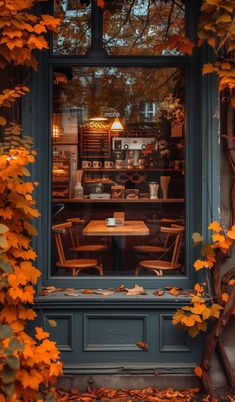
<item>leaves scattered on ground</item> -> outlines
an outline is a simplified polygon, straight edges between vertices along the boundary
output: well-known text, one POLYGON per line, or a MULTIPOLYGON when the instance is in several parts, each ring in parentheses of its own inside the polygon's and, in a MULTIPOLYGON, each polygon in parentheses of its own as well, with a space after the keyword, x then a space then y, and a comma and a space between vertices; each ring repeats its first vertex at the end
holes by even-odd
POLYGON ((163 389, 159 389, 154 387, 149 387, 142 389, 131 390, 121 389, 118 390, 109 388, 101 387, 102 388, 97 388, 84 392, 80 391, 77 389, 73 389, 69 392, 60 389, 56 391, 57 402, 65 402, 69 401, 86 402, 106 401, 119 402, 157 402, 172 401, 176 402, 180 401, 189 402, 199 400, 195 399, 200 391, 198 388, 193 388, 182 391, 173 390, 172 388, 163 389))

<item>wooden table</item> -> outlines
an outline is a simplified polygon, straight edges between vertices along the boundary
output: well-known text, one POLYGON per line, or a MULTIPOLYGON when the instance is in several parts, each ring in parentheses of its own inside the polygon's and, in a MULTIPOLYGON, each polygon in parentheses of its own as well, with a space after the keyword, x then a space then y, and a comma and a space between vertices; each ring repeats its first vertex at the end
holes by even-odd
POLYGON ((112 236, 112 247, 113 263, 114 271, 117 272, 120 266, 120 241, 122 236, 146 236, 150 234, 149 228, 147 226, 144 221, 125 221, 125 223, 121 225, 112 226, 107 226, 106 221, 104 220, 91 220, 86 226, 83 230, 83 235, 90 236, 112 236))

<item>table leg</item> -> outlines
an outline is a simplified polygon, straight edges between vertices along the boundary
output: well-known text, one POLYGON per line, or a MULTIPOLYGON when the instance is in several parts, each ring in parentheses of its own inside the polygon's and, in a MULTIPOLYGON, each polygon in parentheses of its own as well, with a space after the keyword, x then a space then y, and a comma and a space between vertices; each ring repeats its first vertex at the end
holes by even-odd
POLYGON ((112 253, 113 269, 115 273, 118 273, 120 270, 120 263, 121 245, 121 236, 113 236, 112 239, 112 253))

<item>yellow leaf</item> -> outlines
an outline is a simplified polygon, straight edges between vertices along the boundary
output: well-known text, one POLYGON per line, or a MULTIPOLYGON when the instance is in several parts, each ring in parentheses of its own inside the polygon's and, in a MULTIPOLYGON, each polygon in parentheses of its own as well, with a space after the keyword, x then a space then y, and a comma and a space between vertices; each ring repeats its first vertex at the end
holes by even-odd
POLYGON ((219 223, 220 222, 214 221, 208 226, 209 231, 210 230, 214 230, 212 231, 218 232, 222 231, 222 227, 221 226, 219 223))
MULTIPOLYGON (((235 240, 235 226, 231 226, 233 227, 229 230, 231 231, 228 231, 227 236, 231 239, 235 240)), ((234 99, 235 101, 235 98, 234 99)))
POLYGON ((194 266, 194 267, 196 271, 200 270, 205 267, 205 262, 201 260, 200 261, 199 259, 195 261, 194 266))
POLYGON ((218 24, 220 23, 224 23, 231 22, 232 21, 232 17, 228 14, 224 14, 220 16, 216 19, 216 23, 218 24))
POLYGON ((201 236, 201 234, 197 232, 194 232, 192 235, 192 237, 194 244, 197 244, 203 241, 203 236, 201 236))
POLYGON ((224 308, 218 304, 214 303, 215 304, 212 304, 210 308, 210 312, 212 317, 219 318, 220 314, 220 310, 221 310, 224 308))
POLYGON ((231 279, 228 283, 229 285, 234 286, 235 284, 235 279, 231 279))

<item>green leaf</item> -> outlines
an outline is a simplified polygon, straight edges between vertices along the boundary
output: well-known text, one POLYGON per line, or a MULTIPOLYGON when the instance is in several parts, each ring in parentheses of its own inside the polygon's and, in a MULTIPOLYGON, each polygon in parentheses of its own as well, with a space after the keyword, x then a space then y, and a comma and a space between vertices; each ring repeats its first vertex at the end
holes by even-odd
POLYGON ((8 281, 6 277, 2 277, 0 281, 0 290, 1 290, 8 287, 8 281))
POLYGON ((2 371, 0 371, 0 378, 1 378, 3 383, 6 384, 12 383, 15 379, 16 375, 16 371, 7 366, 6 365, 2 371))
POLYGON ((6 384, 3 385, 3 389, 5 393, 5 394, 7 397, 11 397, 14 391, 15 387, 15 383, 14 382, 10 382, 12 383, 6 384))
POLYGON ((9 367, 15 370, 18 370, 20 367, 20 361, 18 357, 13 355, 12 355, 7 358, 6 363, 9 367))
POLYGON ((0 339, 2 339, 9 338, 13 336, 13 332, 10 326, 6 325, 4 325, 0 324, 0 339))
POLYGON ((21 343, 20 342, 18 339, 14 338, 12 339, 11 339, 8 346, 11 351, 19 350, 23 350, 24 349, 24 345, 21 343))
POLYGON ((214 254, 214 250, 212 249, 211 244, 207 243, 206 244, 205 243, 201 249, 201 255, 205 257, 209 255, 214 254))
POLYGON ((11 265, 6 261, 2 258, 0 258, 0 268, 3 272, 7 273, 11 273, 13 271, 11 265))
POLYGON ((4 236, 0 236, 0 247, 4 249, 7 248, 8 244, 7 240, 4 236))

